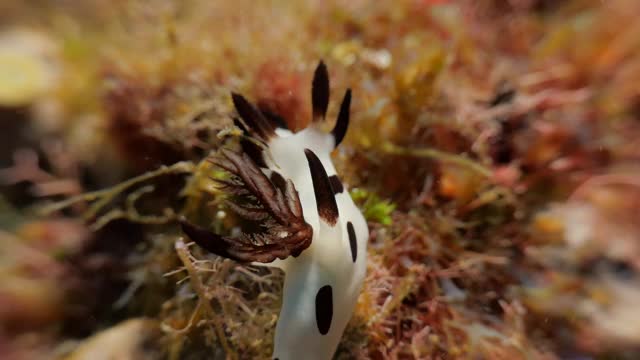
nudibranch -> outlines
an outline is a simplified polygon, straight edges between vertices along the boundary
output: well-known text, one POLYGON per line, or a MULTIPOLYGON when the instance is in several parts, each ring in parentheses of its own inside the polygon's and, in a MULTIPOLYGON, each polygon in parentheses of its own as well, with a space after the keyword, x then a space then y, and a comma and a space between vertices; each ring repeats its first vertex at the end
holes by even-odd
POLYGON ((241 217, 261 223, 260 232, 233 237, 221 236, 183 220, 182 227, 185 234, 202 248, 218 255, 241 262, 280 267, 285 273, 282 306, 276 328, 273 355, 273 359, 285 360, 298 359, 331 359, 354 309, 366 272, 366 247, 369 235, 366 221, 337 175, 330 154, 342 141, 347 131, 350 113, 351 89, 347 90, 342 101, 334 128, 330 133, 323 132, 319 126, 325 118, 329 102, 329 79, 326 65, 321 61, 315 70, 312 86, 312 120, 306 129, 293 133, 277 115, 261 111, 242 96, 232 92, 232 99, 239 117, 233 121, 243 132, 240 151, 224 149, 211 161, 231 175, 229 180, 219 180, 223 188, 237 199, 228 203, 229 208, 241 217))

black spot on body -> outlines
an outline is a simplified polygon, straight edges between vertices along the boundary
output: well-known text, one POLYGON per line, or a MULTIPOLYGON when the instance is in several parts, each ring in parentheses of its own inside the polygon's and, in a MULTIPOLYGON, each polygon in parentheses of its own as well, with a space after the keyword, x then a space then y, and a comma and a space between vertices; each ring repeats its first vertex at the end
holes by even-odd
POLYGON ((338 194, 343 192, 344 190, 344 188, 340 180, 337 175, 333 175, 329 177, 329 180, 331 184, 334 194, 338 194))
POLYGON ((357 240, 354 228, 352 223, 350 221, 348 222, 347 223, 347 229, 349 240, 352 257, 353 262, 355 263, 357 258, 357 240))
POLYGON ((333 308, 332 287, 329 285, 325 285, 319 289, 316 296, 315 303, 316 321, 320 334, 325 335, 328 333, 331 325, 333 314, 333 308))
POLYGON ((316 200, 317 208, 320 218, 330 225, 332 226, 336 224, 339 214, 336 201, 331 184, 331 182, 321 162, 315 153, 309 149, 305 149, 305 154, 307 158, 310 169, 316 200))

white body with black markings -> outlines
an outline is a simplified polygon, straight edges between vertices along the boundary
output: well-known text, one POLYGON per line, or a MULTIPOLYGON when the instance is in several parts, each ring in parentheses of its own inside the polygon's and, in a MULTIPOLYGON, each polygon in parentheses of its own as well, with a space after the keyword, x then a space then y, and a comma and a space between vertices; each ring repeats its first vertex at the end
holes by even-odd
POLYGON ((316 124, 325 118, 329 96, 328 73, 321 62, 315 73, 312 90, 314 120, 311 126, 295 134, 264 114, 239 95, 233 94, 234 103, 243 122, 235 121, 252 139, 252 143, 243 142, 243 154, 223 152, 224 158, 215 162, 238 178, 238 183, 225 183, 237 193, 248 192, 262 203, 257 207, 233 206, 240 214, 253 219, 264 219, 267 215, 276 220, 276 229, 261 236, 259 241, 250 236, 239 239, 225 238, 183 221, 183 228, 186 234, 203 248, 223 256, 241 261, 278 267, 285 271, 285 278, 282 307, 276 329, 273 359, 284 360, 311 359, 326 360, 332 358, 355 306, 366 272, 366 247, 369 233, 365 219, 338 178, 330 157, 332 151, 344 137, 349 122, 350 90, 345 94, 336 125, 331 133, 327 134, 319 130, 316 124), (262 145, 255 147, 255 139, 262 145))
POLYGON ((282 175, 291 178, 299 192, 305 219, 313 227, 313 239, 310 247, 301 253, 300 257, 287 259, 278 264, 286 273, 282 308, 276 329, 274 357, 280 360, 295 359, 330 359, 336 349, 346 325, 351 317, 366 271, 366 245, 368 237, 368 229, 364 218, 345 189, 333 195, 337 204, 338 216, 334 224, 330 224, 319 216, 310 168, 305 149, 309 149, 317 155, 328 176, 335 176, 336 172, 330 158, 330 153, 333 148, 333 137, 311 127, 291 136, 274 139, 269 145, 276 164, 288 164, 281 167, 282 175))

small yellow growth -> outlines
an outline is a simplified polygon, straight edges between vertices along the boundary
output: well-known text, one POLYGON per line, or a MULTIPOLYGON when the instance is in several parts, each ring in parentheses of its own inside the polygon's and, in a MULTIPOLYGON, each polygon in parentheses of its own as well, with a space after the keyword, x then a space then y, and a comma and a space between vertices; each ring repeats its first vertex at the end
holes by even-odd
POLYGON ((551 233, 558 234, 564 232, 564 224, 559 218, 551 216, 551 214, 541 214, 535 218, 534 223, 534 228, 540 231, 547 233, 551 233))
POLYGON ((0 105, 12 107, 26 105, 45 92, 49 86, 50 82, 46 65, 38 58, 30 54, 10 52, 10 49, 0 49, 0 105))
POLYGON ((401 100, 407 104, 423 104, 426 99, 431 99, 434 93, 435 83, 438 76, 444 68, 446 61, 446 54, 439 48, 434 46, 427 51, 417 60, 402 69, 396 77, 395 81, 398 92, 402 95, 401 100))
POLYGON ((7 30, 0 32, 0 106, 14 107, 30 105, 47 91, 51 89, 55 83, 58 71, 58 60, 56 44, 51 40, 47 34, 25 28, 8 28, 7 30))
POLYGON ((532 228, 535 233, 540 234, 537 238, 548 244, 555 243, 560 243, 564 241, 565 227, 564 221, 552 212, 546 212, 537 215, 533 221, 532 228))
POLYGON ((480 178, 474 172, 467 168, 454 164, 448 164, 444 163, 441 167, 442 176, 438 185, 438 192, 444 196, 465 203, 473 199, 476 195, 482 182, 480 178))

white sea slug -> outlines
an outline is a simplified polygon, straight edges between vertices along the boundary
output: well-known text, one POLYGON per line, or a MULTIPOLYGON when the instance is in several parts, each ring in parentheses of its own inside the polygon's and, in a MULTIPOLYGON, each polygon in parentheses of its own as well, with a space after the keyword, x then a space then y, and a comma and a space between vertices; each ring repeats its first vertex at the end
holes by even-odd
POLYGON ((221 181, 223 188, 240 199, 228 204, 231 209, 244 218, 262 223, 262 232, 233 238, 218 235, 183 220, 182 230, 194 241, 208 251, 238 261, 279 267, 285 271, 285 279, 282 306, 276 328, 273 354, 272 358, 281 360, 318 359, 331 359, 351 316, 365 276, 368 233, 367 223, 342 184, 331 161, 330 154, 345 136, 348 127, 351 91, 346 90, 335 126, 329 135, 317 127, 325 119, 329 98, 329 81, 326 67, 321 61, 315 72, 312 87, 313 120, 308 128, 292 133, 276 115, 262 112, 240 95, 232 94, 233 101, 240 118, 234 121, 244 132, 240 151, 221 149, 221 156, 211 161, 231 174, 231 180, 221 181))

